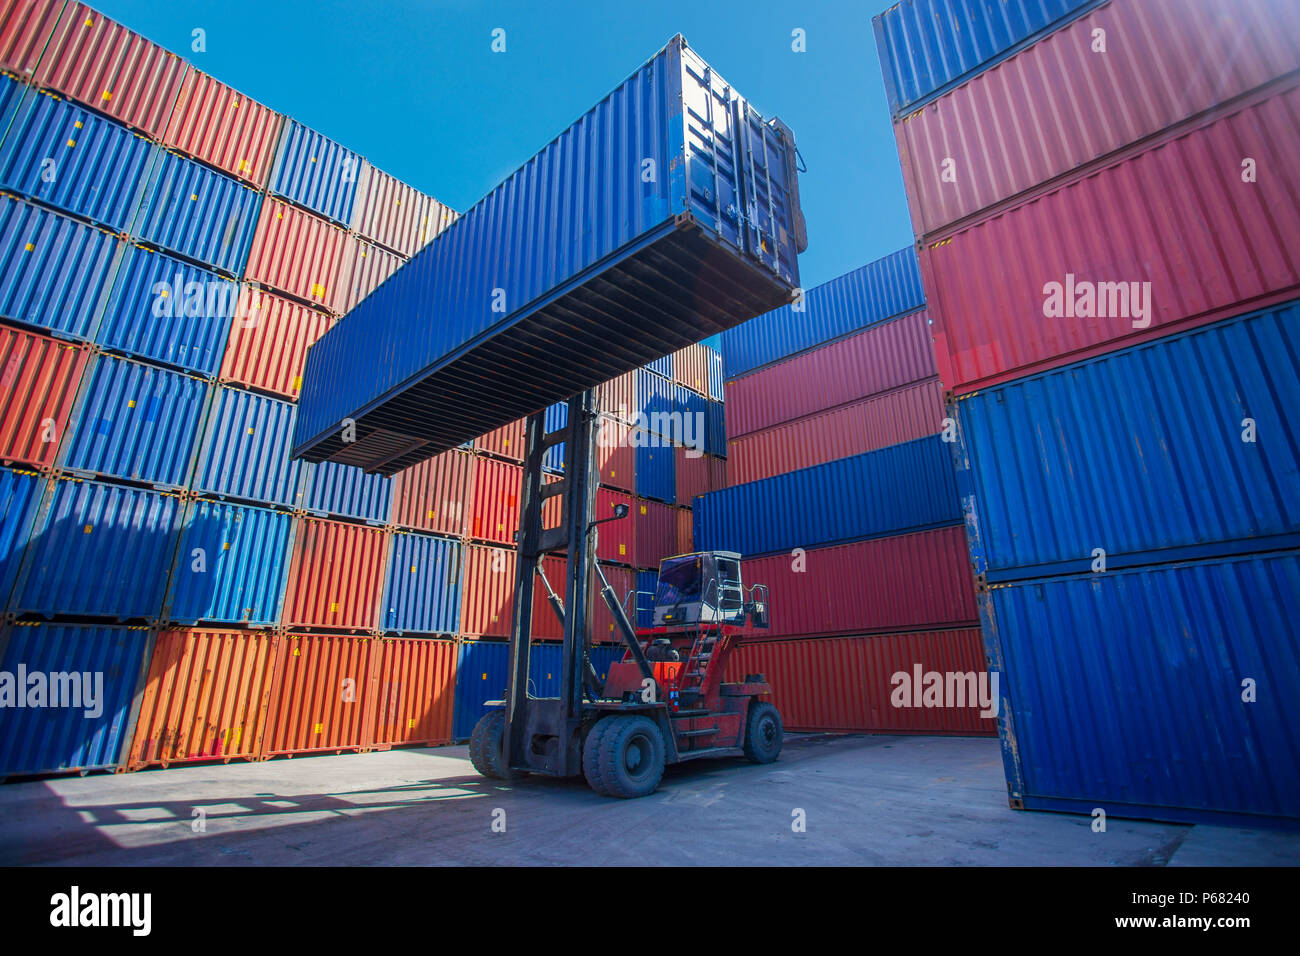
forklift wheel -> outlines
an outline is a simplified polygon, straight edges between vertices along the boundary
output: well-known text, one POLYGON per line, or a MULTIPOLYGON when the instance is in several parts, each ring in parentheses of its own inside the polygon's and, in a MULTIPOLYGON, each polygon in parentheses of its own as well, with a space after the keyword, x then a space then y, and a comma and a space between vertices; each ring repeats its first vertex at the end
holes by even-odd
POLYGON ((482 776, 494 779, 507 779, 503 764, 503 737, 505 721, 504 710, 492 710, 479 719, 472 732, 469 744, 469 756, 474 769, 482 776))
POLYGON ((657 789, 663 774, 665 765, 665 745, 661 731, 655 722, 644 716, 618 716, 604 718, 597 726, 608 724, 598 739, 597 759, 604 791, 607 795, 622 798, 633 798, 649 795, 657 789))
POLYGON ((761 764, 771 763, 777 759, 781 750, 783 741, 783 723, 777 708, 769 702, 754 700, 750 705, 743 748, 744 754, 750 761, 761 764))
POLYGON ((601 719, 589 731, 583 748, 582 761, 584 775, 591 789, 602 796, 610 796, 604 785, 599 766, 599 758, 603 739, 606 733, 613 725, 614 721, 610 719, 601 719))

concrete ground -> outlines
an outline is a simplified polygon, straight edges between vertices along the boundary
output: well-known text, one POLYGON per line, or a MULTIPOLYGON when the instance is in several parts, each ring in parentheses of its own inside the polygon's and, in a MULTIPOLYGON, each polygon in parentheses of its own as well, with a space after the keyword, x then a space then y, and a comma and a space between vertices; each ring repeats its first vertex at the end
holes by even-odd
POLYGON ((788 738, 780 761, 764 767, 729 758, 670 768, 657 794, 631 802, 598 797, 581 782, 531 778, 506 787, 474 775, 464 746, 180 767, 160 771, 27 781, 0 786, 0 863, 82 865, 384 865, 688 864, 799 865, 1293 865, 1300 861, 1300 834, 1111 820, 1105 833, 1092 833, 1088 817, 1009 810, 997 740, 984 739, 854 736, 788 738), (797 810, 806 818, 806 832, 792 832, 797 810))

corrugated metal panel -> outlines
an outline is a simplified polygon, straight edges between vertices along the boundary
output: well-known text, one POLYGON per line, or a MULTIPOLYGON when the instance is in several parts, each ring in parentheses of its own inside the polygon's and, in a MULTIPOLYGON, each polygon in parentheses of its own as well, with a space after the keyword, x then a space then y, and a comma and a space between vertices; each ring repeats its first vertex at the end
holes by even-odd
POLYGON ((459 542, 444 538, 406 532, 393 534, 379 627, 386 632, 440 634, 453 634, 459 631, 462 550, 459 542))
POLYGON ((712 493, 695 500, 695 541, 700 550, 734 550, 746 555, 758 555, 925 529, 962 521, 949 447, 937 435, 712 493))
POLYGON ((99 345, 214 377, 221 364, 231 319, 238 302, 239 284, 214 272, 139 246, 127 247, 95 339, 99 345))
POLYGON ((280 130, 281 115, 197 69, 191 68, 186 74, 162 141, 165 145, 209 164, 259 190, 266 185, 280 130))
POLYGON ((0 4, 0 69, 10 70, 27 79, 34 74, 44 48, 55 27, 65 0, 3 0, 0 4))
POLYGON ((689 449, 677 448, 672 451, 675 456, 674 474, 675 480, 675 503, 684 507, 690 507, 693 498, 725 486, 712 487, 709 456, 701 454, 693 454, 689 449))
POLYGON ((978 625, 978 613, 963 527, 955 526, 933 530, 744 561, 744 583, 768 585, 770 596, 770 626, 768 630, 745 629, 742 633, 751 640, 842 634, 861 634, 978 625))
POLYGON ((243 274, 257 221, 261 198, 257 192, 218 172, 171 152, 159 149, 159 157, 150 174, 140 215, 134 229, 141 240, 236 277, 243 274))
POLYGON ((373 527, 300 517, 296 522, 289 577, 282 615, 283 623, 290 626, 322 627, 355 630, 370 630, 377 626, 390 535, 373 527))
POLYGON ((475 450, 489 453, 496 456, 514 461, 522 462, 524 458, 526 434, 526 419, 519 419, 473 440, 475 450))
POLYGON ((375 644, 375 660, 377 703, 372 741, 383 749, 385 745, 442 744, 452 740, 452 721, 458 647, 450 641, 411 639, 385 639, 375 644))
MULTIPOLYGON (((545 435, 565 429, 568 422, 568 407, 567 402, 558 402, 547 407, 544 412, 543 419, 543 429, 545 435)), ((555 473, 562 474, 565 468, 566 442, 561 442, 545 449, 543 453, 543 468, 555 473)))
POLYGON ((34 78, 38 85, 52 87, 155 139, 163 135, 187 67, 182 59, 81 3, 69 3, 63 10, 34 78))
POLYGON ((141 705, 125 765, 133 771, 148 766, 209 760, 256 759, 260 756, 270 697, 272 673, 279 639, 266 632, 231 630, 164 630, 157 637, 142 695, 141 705))
POLYGON ((709 389, 709 350, 702 344, 696 343, 673 353, 671 357, 672 375, 675 382, 708 397, 709 389))
POLYGON ((196 491, 250 501, 293 507, 299 503, 303 465, 288 458, 288 443, 296 408, 291 404, 229 387, 218 387, 204 432, 193 485, 196 491))
POLYGON ((328 315, 296 302, 244 284, 241 289, 220 372, 220 380, 275 393, 292 399, 297 397, 301 387, 301 377, 307 349, 329 326, 332 320, 328 315))
POLYGON ((791 141, 782 128, 761 118, 678 38, 455 223, 309 350, 296 453, 377 468, 389 474, 786 301, 797 278, 795 250, 801 227, 791 141), (625 147, 668 173, 647 184, 640 173, 643 164, 598 161, 625 147), (358 441, 343 443, 334 429, 345 417, 358 420, 358 441), (547 362, 536 363, 539 336, 546 337, 547 362), (744 228, 732 215, 749 198, 744 228), (357 367, 383 371, 380 376, 349 374, 357 367))
POLYGON ((711 402, 706 397, 676 383, 673 387, 673 411, 680 419, 680 428, 674 423, 674 430, 670 436, 674 443, 693 448, 701 448, 706 446, 710 440, 708 430, 711 424, 716 428, 721 428, 722 416, 721 403, 711 402))
POLYGON ((634 402, 631 408, 631 420, 641 428, 659 434, 670 435, 674 430, 671 426, 674 407, 674 397, 673 384, 671 380, 642 367, 633 373, 634 389, 634 402))
POLYGON ((60 209, 115 231, 123 231, 134 218, 141 197, 142 181, 153 158, 149 142, 131 131, 72 103, 22 85, 8 77, 0 76, 0 109, 6 117, 16 112, 0 147, 0 187, 60 209))
POLYGON ((76 479, 53 480, 38 515, 11 606, 14 613, 67 614, 103 616, 125 621, 159 617, 169 570, 176 549, 182 501, 177 495, 76 479))
MULTIPOLYGON (((676 553, 677 537, 676 509, 668 505, 646 500, 637 500, 632 510, 635 546, 635 566, 639 568, 658 568, 661 559, 676 553)), ((611 524, 623 524, 627 522, 611 522, 611 524)))
MULTIPOLYGON (((507 638, 510 632, 517 566, 515 549, 496 546, 469 544, 464 546, 464 567, 460 625, 461 633, 474 636, 507 638)), ((545 597, 545 589, 539 579, 534 594, 532 638, 537 639, 559 639, 562 635, 558 622, 545 597)), ((543 570, 552 587, 561 595, 564 589, 566 563, 563 558, 549 555, 543 558, 543 570)))
POLYGON ((306 510, 317 514, 356 518, 374 524, 386 525, 390 519, 392 504, 393 480, 379 475, 367 474, 356 468, 327 462, 315 465, 308 465, 302 507, 306 510))
POLYGON ((1103 0, 1003 0, 999 3, 971 3, 964 0, 903 0, 872 19, 889 107, 895 115, 908 111, 1012 54, 1099 4, 1103 0))
POLYGON ((263 757, 326 751, 365 751, 372 742, 377 677, 374 665, 375 641, 368 637, 329 635, 289 634, 281 641, 273 681, 267 728, 263 738, 263 757))
POLYGON ((460 537, 465 534, 468 514, 467 507, 472 500, 473 456, 461 450, 451 450, 397 474, 394 478, 393 521, 398 526, 460 537))
POLYGON ((1180 136, 960 232, 942 244, 926 247, 921 256, 942 380, 956 391, 970 391, 1296 296, 1300 288, 1300 212, 1286 177, 1259 175, 1257 182, 1241 182, 1243 156, 1255 159, 1257 170, 1284 169, 1300 150, 1300 92, 1294 88, 1180 136), (1117 284, 1116 293, 1099 292, 1110 318, 1077 318, 1076 302, 1096 312, 1098 284, 1117 284), (1060 317, 1045 317, 1052 303, 1046 284, 1055 282, 1072 308, 1060 317), (1105 242, 1058 242, 1062 223, 1077 224, 1076 236, 1105 235, 1105 242), (1138 282, 1142 310, 1120 297, 1138 282), (1228 183, 1216 170, 1234 170, 1228 183))
MULTIPOLYGON (((590 608, 590 632, 593 643, 617 643, 622 647, 622 637, 613 620, 613 616, 599 594, 593 590, 590 608)), ((635 597, 629 595, 636 587, 636 572, 629 568, 607 565, 602 562, 602 571, 635 627, 634 607, 635 597)), ((557 626, 554 638, 562 638, 562 634, 557 626)), ((558 688, 553 692, 558 695, 558 688)))
POLYGON ((707 454, 725 459, 727 453, 727 436, 725 418, 725 403, 709 401, 706 408, 706 425, 704 439, 704 449, 707 454))
POLYGON ((907 386, 848 405, 746 435, 728 442, 731 481, 740 484, 909 441, 940 432, 945 415, 942 383, 934 377, 929 381, 907 386))
POLYGON ((767 365, 904 313, 916 311, 926 305, 915 249, 908 247, 806 291, 801 301, 780 307, 723 333, 721 340, 725 377, 728 383, 727 400, 731 400, 731 381, 767 365))
POLYGON ((254 625, 273 625, 279 621, 288 568, 293 519, 288 513, 221 502, 193 500, 187 504, 176 561, 171 572, 163 620, 174 623, 195 624, 202 621, 254 625))
POLYGON ((981 717, 977 696, 973 706, 894 706, 893 700, 914 702, 901 694, 907 688, 895 674, 913 679, 918 666, 922 673, 975 675, 976 680, 987 671, 978 628, 915 633, 772 642, 737 647, 728 663, 725 680, 742 680, 746 674, 764 673, 772 687, 772 700, 781 713, 786 730, 805 732, 858 732, 979 736, 995 735, 995 719, 981 717))
POLYGON ((1265 817, 1300 818, 1300 749, 1292 704, 1300 694, 1300 662, 1294 623, 1300 615, 1300 553, 1294 551, 1215 562, 1189 563, 1050 579, 992 588, 987 594, 986 638, 992 662, 1001 675, 1002 715, 999 721, 1011 799, 1023 799, 1025 807, 1089 813, 1099 805, 1112 814, 1195 822, 1214 822, 1216 814, 1239 814, 1263 823, 1265 817), (1248 679, 1259 688, 1246 703, 1244 688, 1248 679))
POLYGON ((693 514, 689 508, 679 508, 676 512, 677 534, 677 543, 675 553, 680 554, 694 553, 693 514))
POLYGON ((928 312, 922 310, 868 329, 728 383, 726 387, 725 419, 728 439, 736 439, 747 434, 937 376, 928 312))
POLYGON ((594 387, 597 410, 622 421, 630 421, 635 414, 636 400, 635 382, 637 372, 627 372, 594 387))
POLYGON ((724 380, 723 361, 721 353, 711 348, 706 349, 708 368, 707 395, 712 401, 724 401, 724 380))
POLYGON ((393 253, 353 236, 348 236, 346 242, 353 247, 350 255, 346 257, 351 263, 349 274, 337 311, 345 314, 353 309, 398 269, 406 261, 393 253))
MULTIPOLYGON (((628 518, 600 524, 598 532, 597 557, 600 561, 627 565, 632 564, 636 553, 635 544, 637 522, 635 502, 632 496, 612 489, 601 487, 597 493, 593 520, 603 519, 612 516, 616 505, 623 504, 629 508, 628 518)), ((558 524, 558 518, 548 524, 558 524)))
POLYGON ((203 381, 182 374, 102 354, 96 356, 69 424, 71 439, 63 452, 62 467, 71 471, 152 483, 175 489, 188 487, 209 388, 203 381))
POLYGON ((351 223, 355 198, 364 160, 356 153, 286 116, 276 154, 269 192, 287 198, 345 227, 351 223))
MULTIPOLYGON (((472 505, 468 520, 467 534, 471 538, 511 545, 515 545, 514 534, 518 530, 520 513, 519 496, 522 487, 523 469, 517 465, 481 456, 474 456, 473 475, 471 482, 472 505)), ((547 501, 543 508, 543 527, 555 527, 560 523, 561 500, 557 497, 547 501)), ((548 476, 546 481, 558 480, 548 476)))
POLYGON ((647 370, 659 375, 671 381, 673 380, 673 363, 671 354, 667 354, 659 357, 643 366, 647 370))
POLYGON ((1254 89, 1300 67, 1300 43, 1278 21, 1278 5, 1270 0, 1238 0, 1227 17, 1221 0, 1147 0, 1104 5, 894 125, 915 233, 928 236, 955 222, 1068 173, 1077 177, 1091 162, 1254 89), (1097 29, 1118 40, 1099 55, 1092 39, 1097 29))
POLYGON ((73 406, 76 392, 87 363, 88 353, 84 348, 32 333, 0 327, 0 461, 45 467, 53 464, 73 406))
POLYGON ((635 491, 638 496, 671 503, 675 499, 676 488, 675 465, 675 448, 666 444, 647 444, 638 446, 635 450, 636 469, 635 474, 635 491))
POLYGON ((5 630, 2 670, 14 675, 21 667, 28 673, 83 675, 67 689, 68 699, 84 706, 5 707, 0 742, 0 776, 114 768, 128 737, 131 709, 149 641, 149 631, 137 628, 47 625, 34 626, 14 625, 5 630), (90 692, 96 696, 92 707, 82 695, 86 680, 91 681, 90 692))
POLYGON ((346 232, 321 219, 280 201, 270 200, 263 202, 244 277, 250 281, 336 311, 346 280, 346 232))
POLYGON ((0 467, 0 608, 7 609, 9 600, 29 539, 29 534, 36 511, 44 492, 46 480, 32 472, 0 467))
POLYGON ((457 214, 436 200, 370 164, 365 163, 351 225, 356 232, 406 258, 411 257, 455 220, 457 214))
POLYGON ((641 628, 649 628, 653 626, 654 620, 654 597, 656 593, 658 584, 658 569, 637 571, 636 577, 635 616, 633 620, 634 626, 641 628))
POLYGON ((1109 566, 1270 548, 1270 536, 1293 535, 1300 544, 1300 441, 1289 421, 1300 402, 1300 302, 1294 302, 971 395, 955 406, 974 495, 968 520, 977 559, 992 579, 1088 570, 1102 547, 1109 566), (1169 418, 1201 424, 1171 441, 1169 418), (1254 440, 1246 440, 1246 419, 1253 421, 1254 440))
POLYGON ((601 485, 630 492, 635 490, 635 450, 631 443, 632 430, 627 424, 607 415, 601 415, 595 452, 601 485))

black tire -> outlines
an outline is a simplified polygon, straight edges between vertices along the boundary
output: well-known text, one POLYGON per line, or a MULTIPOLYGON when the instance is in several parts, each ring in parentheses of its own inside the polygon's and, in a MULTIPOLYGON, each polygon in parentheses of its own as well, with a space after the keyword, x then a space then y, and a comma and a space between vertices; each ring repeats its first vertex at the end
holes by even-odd
POLYGON ((602 741, 606 733, 615 722, 611 719, 606 718, 598 721, 590 730, 584 744, 582 759, 584 775, 591 789, 602 796, 610 796, 605 788, 600 770, 599 760, 602 741))
POLYGON ((744 754, 752 763, 765 764, 773 762, 778 758, 783 742, 783 723, 777 708, 769 702, 755 700, 751 703, 747 719, 743 750, 744 754))
POLYGON ((658 725, 647 716, 632 716, 608 717, 601 722, 609 725, 600 738, 598 759, 600 774, 605 793, 610 796, 627 799, 647 796, 657 789, 663 774, 665 765, 665 743, 658 725))
POLYGON ((472 732, 469 744, 469 757, 474 768, 480 775, 493 779, 505 779, 502 771, 503 761, 503 742, 505 715, 503 710, 492 710, 479 719, 472 732))

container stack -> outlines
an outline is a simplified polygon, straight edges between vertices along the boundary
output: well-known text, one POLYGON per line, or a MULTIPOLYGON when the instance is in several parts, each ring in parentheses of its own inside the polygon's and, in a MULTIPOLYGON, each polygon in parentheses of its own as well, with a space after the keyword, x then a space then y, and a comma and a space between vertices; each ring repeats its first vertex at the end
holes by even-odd
POLYGON ((987 652, 1001 688, 1000 730, 1012 806, 1223 823, 1300 817, 1300 765, 1291 703, 1300 693, 1300 441, 1291 420, 1300 398, 1300 210, 1294 186, 1300 135, 1300 26, 1294 8, 1257 0, 1124 0, 1107 3, 1016 3, 1023 17, 986 20, 984 8, 940 0, 917 0, 890 8, 874 21, 931 314, 936 355, 960 441, 954 446, 987 652))
POLYGON ((977 674, 984 670, 977 614, 950 454, 943 442, 942 389, 929 343, 928 318, 915 253, 908 248, 807 291, 802 299, 723 334, 729 486, 696 501, 695 530, 698 547, 741 552, 746 583, 769 587, 771 629, 744 631, 728 677, 763 672, 773 686, 774 699, 789 729, 992 735, 993 720, 981 717, 976 699, 955 707, 899 705, 897 674, 977 674))

